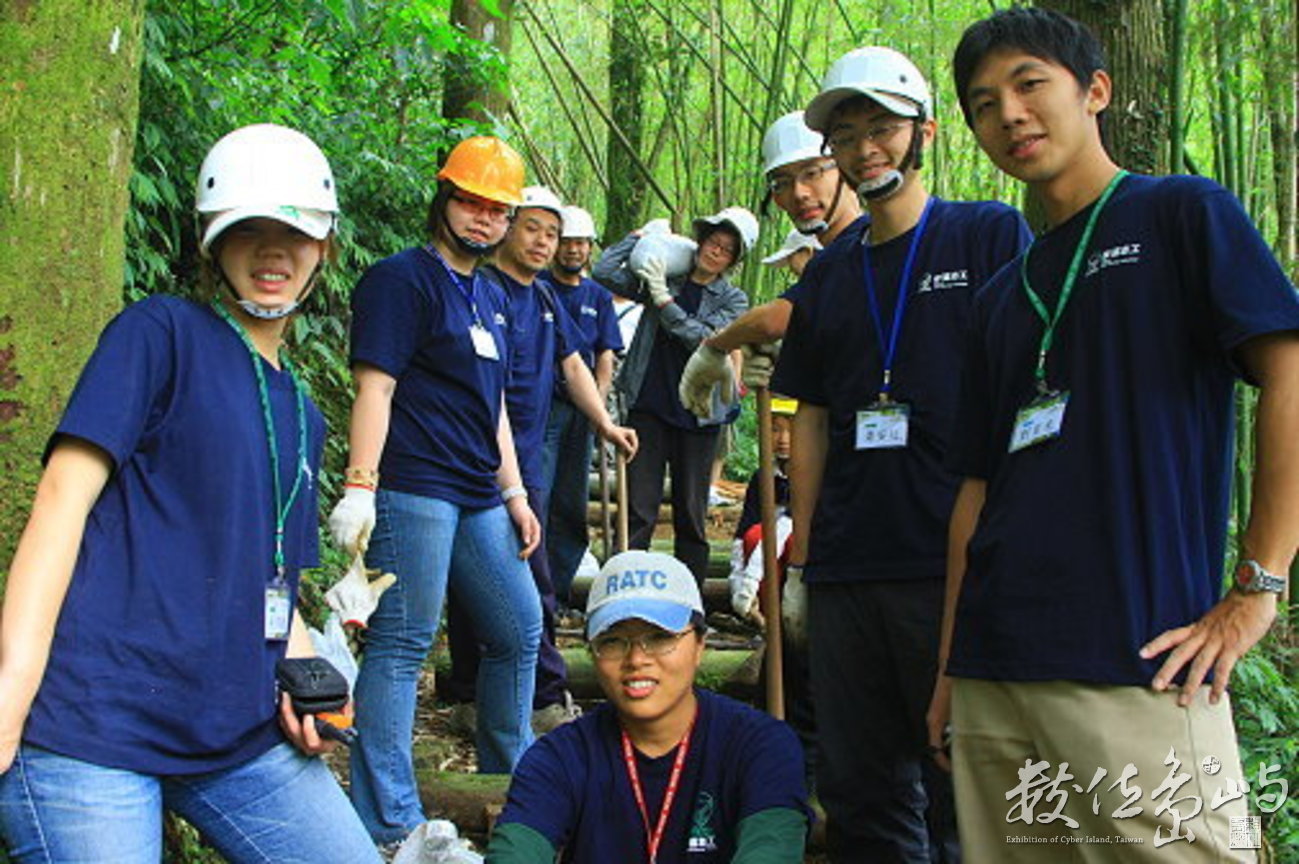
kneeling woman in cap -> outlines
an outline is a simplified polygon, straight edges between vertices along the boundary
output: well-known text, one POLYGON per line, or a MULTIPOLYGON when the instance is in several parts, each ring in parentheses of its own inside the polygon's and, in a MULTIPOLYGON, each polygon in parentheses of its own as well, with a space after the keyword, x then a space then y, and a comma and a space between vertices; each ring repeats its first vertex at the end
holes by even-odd
POLYGON ((608 701, 595 710, 545 736, 526 752, 516 771, 488 851, 489 864, 521 862, 623 862, 692 862, 802 862, 808 820, 801 748, 785 724, 733 700, 693 687, 704 649, 703 603, 692 575, 684 565, 667 554, 631 551, 610 558, 592 588, 587 605, 587 633, 598 679, 608 701))

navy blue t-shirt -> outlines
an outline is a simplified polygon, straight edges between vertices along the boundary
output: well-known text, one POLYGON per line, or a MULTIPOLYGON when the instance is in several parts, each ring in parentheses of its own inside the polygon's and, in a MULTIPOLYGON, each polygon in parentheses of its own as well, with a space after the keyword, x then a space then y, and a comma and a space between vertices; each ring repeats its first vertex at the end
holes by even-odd
POLYGON ((351 362, 374 366, 397 379, 389 428, 379 468, 383 488, 444 500, 474 510, 499 504, 497 426, 508 361, 508 346, 505 334, 506 300, 502 290, 477 273, 472 278, 455 275, 432 248, 426 246, 402 251, 373 265, 363 276, 352 296, 351 362), (476 306, 480 322, 492 336, 499 360, 480 357, 475 351, 470 332, 476 306))
POLYGON ((543 448, 547 421, 559 363, 576 351, 577 336, 568 314, 542 284, 523 285, 496 267, 490 267, 486 278, 496 280, 506 294, 510 358, 506 388, 506 404, 523 482, 529 489, 540 490, 543 486, 543 448))
MULTIPOLYGON (((69 589, 60 614, 46 671, 23 732, 25 742, 95 764, 151 774, 186 774, 226 768, 254 758, 283 740, 276 719, 274 668, 287 643, 264 638, 264 593, 274 574, 273 488, 266 428, 250 354, 236 332, 209 307, 172 297, 154 296, 127 308, 108 325, 81 376, 50 445, 75 437, 98 446, 112 458, 112 474, 89 514, 69 589)), ((324 439, 324 422, 316 406, 306 399, 307 452, 299 453, 296 401, 289 375, 260 360, 266 378, 286 496, 297 474, 302 480, 286 524, 284 551, 290 588, 296 593, 299 569, 318 565, 316 478, 324 439)))
MULTIPOLYGON (((693 349, 688 348, 663 326, 656 330, 655 341, 641 388, 633 410, 648 412, 662 422, 681 429, 694 430, 702 428, 698 418, 681 404, 679 393, 680 380, 693 349)), ((686 278, 674 302, 690 316, 698 311, 703 295, 704 287, 686 278)))
MULTIPOLYGON (((943 463, 953 438, 952 422, 956 407, 965 330, 974 291, 1027 244, 1031 233, 1018 211, 997 202, 951 202, 935 199, 913 265, 907 305, 892 371, 892 399, 910 406, 909 444, 904 448, 867 450, 855 449, 856 414, 878 400, 883 378, 883 353, 865 289, 862 246, 867 220, 863 216, 808 263, 771 387, 774 391, 829 410, 827 465, 812 524, 806 576, 808 582, 837 582, 941 577, 944 572, 948 520, 959 480, 943 463)), ((873 279, 886 338, 891 328, 904 263, 915 229, 870 248, 873 279)))
MULTIPOLYGON (((574 325, 575 344, 573 349, 578 351, 587 367, 594 371, 596 357, 605 351, 622 352, 624 346, 610 292, 597 282, 587 277, 581 277, 578 285, 572 286, 559 281, 548 271, 539 275, 538 279, 546 282, 559 302, 565 309, 574 325)), ((558 373, 554 397, 567 399, 567 391, 558 373)))
MULTIPOLYGON (((759 811, 781 808, 807 814, 801 746, 787 725, 734 700, 697 688, 699 710, 677 795, 659 850, 659 864, 730 862, 735 852, 737 824, 759 811)), ((520 823, 545 836, 556 849, 564 848, 560 860, 569 864, 605 864, 646 860, 646 833, 622 756, 620 730, 615 710, 606 702, 596 710, 547 734, 526 751, 514 773, 499 824, 520 823)), ((676 754, 676 749, 654 759, 637 754, 638 771, 651 819, 657 821, 676 754)))
MULTIPOLYGON (((1164 658, 1141 661, 1138 648, 1162 631, 1197 621, 1220 597, 1233 451, 1234 350, 1252 336, 1299 327, 1299 307, 1294 290, 1235 198, 1219 185, 1200 178, 1130 176, 1121 182, 1099 218, 1070 302, 1062 317, 1047 362, 1049 384, 1070 394, 1060 438, 1008 454, 1012 420, 1034 393, 1033 375, 1043 327, 1024 294, 1019 260, 1001 272, 978 296, 973 317, 952 464, 960 474, 988 480, 986 501, 969 549, 948 671, 953 675, 1004 680, 1074 680, 1126 685, 1147 685, 1164 658)), ((1053 310, 1070 260, 1092 208, 1088 207, 1037 240, 1029 255, 1031 285, 1053 310)))

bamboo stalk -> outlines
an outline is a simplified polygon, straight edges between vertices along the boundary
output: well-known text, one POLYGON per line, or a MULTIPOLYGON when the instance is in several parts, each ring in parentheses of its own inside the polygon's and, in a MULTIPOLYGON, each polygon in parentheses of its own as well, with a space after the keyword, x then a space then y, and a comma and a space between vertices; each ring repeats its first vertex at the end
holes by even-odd
MULTIPOLYGON (((591 136, 585 135, 577 122, 569 105, 570 101, 560 89, 558 83, 538 47, 535 37, 529 28, 527 21, 521 21, 521 29, 538 60, 544 74, 559 105, 575 135, 601 188, 607 190, 610 184, 607 176, 600 161, 590 145, 591 136)), ((513 99, 511 106, 513 112, 513 99)))
POLYGON ((520 3, 519 7, 526 11, 551 49, 564 65, 583 94, 597 110, 603 120, 656 195, 667 207, 672 208, 672 202, 621 130, 594 96, 581 74, 576 68, 563 47, 545 27, 529 3, 520 3))

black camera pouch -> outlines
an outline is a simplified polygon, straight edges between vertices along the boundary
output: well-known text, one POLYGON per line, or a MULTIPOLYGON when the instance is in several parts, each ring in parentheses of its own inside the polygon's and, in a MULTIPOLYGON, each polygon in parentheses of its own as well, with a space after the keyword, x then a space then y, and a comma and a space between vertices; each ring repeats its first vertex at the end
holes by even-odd
POLYGON ((294 711, 300 715, 339 711, 349 700, 349 690, 347 680, 328 660, 318 657, 280 659, 276 666, 276 679, 281 691, 290 695, 294 711))

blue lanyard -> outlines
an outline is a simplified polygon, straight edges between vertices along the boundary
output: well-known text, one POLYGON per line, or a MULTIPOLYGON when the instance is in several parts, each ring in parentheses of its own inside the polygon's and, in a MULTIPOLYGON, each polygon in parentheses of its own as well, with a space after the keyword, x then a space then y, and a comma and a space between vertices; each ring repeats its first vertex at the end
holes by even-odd
MULTIPOLYGON (((862 242, 862 253, 865 287, 879 343, 883 351, 883 378, 880 393, 880 402, 887 402, 891 386, 892 369, 909 293, 912 270, 934 201, 932 197, 927 201, 919 221, 914 231, 902 271, 892 324, 891 332, 886 342, 870 260, 868 242, 862 242)), ((863 240, 868 240, 868 234, 863 240)))
POLYGON ((475 298, 475 292, 478 275, 476 269, 468 278, 470 284, 466 287, 462 276, 453 270, 432 244, 426 244, 423 249, 441 265, 451 281, 455 286, 470 308, 475 326, 483 327, 482 320, 479 314, 475 298))
POLYGON ((286 355, 281 354, 281 358, 295 393, 298 457, 295 461, 294 482, 286 501, 282 489, 279 454, 267 383, 262 367, 262 359, 244 329, 219 301, 212 301, 217 312, 237 333, 249 353, 258 385, 258 392, 268 444, 273 485, 275 534, 274 565, 276 582, 283 583, 285 575, 284 537, 288 515, 299 492, 303 472, 301 466, 307 452, 305 407, 303 390, 286 355))

